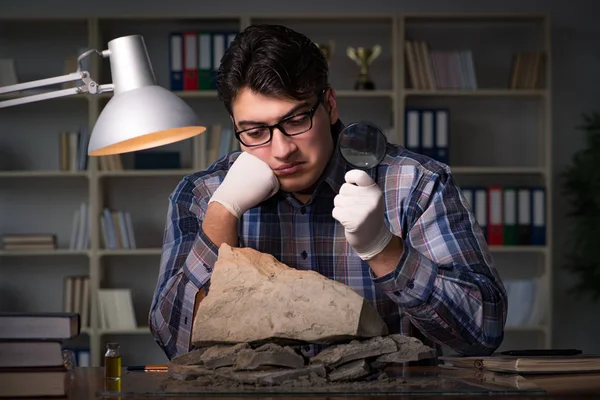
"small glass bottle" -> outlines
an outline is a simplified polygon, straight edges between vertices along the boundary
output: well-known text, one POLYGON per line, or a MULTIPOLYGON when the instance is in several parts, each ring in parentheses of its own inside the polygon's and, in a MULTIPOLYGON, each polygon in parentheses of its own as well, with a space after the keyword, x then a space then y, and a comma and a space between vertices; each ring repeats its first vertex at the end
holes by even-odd
POLYGON ((107 349, 105 356, 105 378, 112 380, 120 380, 121 376, 121 358, 120 347, 118 343, 107 343, 106 347, 107 349))

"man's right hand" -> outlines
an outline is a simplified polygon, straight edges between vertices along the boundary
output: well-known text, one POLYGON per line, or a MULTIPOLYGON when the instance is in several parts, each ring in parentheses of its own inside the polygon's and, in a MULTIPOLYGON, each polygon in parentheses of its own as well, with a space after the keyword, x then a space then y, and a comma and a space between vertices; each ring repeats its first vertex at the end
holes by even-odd
POLYGON ((255 156, 243 151, 232 165, 223 181, 213 194, 208 203, 217 202, 224 206, 232 215, 239 219, 243 213, 274 195, 279 189, 279 182, 275 174, 267 164, 255 156))

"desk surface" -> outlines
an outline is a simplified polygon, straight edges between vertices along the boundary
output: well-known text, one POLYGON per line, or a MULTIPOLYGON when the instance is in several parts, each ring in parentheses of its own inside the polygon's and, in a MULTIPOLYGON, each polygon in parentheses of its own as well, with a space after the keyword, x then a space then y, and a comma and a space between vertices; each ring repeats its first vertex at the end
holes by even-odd
POLYGON ((75 370, 70 380, 69 399, 108 399, 112 398, 133 399, 198 399, 231 397, 260 398, 277 396, 284 398, 310 396, 314 398, 329 399, 333 397, 348 397, 377 399, 396 398, 414 394, 420 399, 431 399, 435 398, 452 399, 469 395, 504 396, 511 399, 529 399, 542 398, 547 399, 580 398, 584 395, 593 394, 600 395, 600 374, 573 375, 560 377, 552 376, 533 378, 522 389, 512 386, 506 382, 514 382, 514 375, 510 380, 494 382, 488 378, 484 379, 469 379, 470 375, 448 377, 442 369, 434 367, 411 367, 400 371, 398 376, 402 376, 409 385, 402 389, 386 390, 378 393, 372 390, 339 391, 328 393, 310 393, 310 388, 298 391, 250 392, 241 393, 235 391, 210 393, 204 388, 186 384, 173 386, 174 380, 165 372, 132 372, 123 370, 122 379, 119 385, 105 381, 102 368, 79 368, 75 370))

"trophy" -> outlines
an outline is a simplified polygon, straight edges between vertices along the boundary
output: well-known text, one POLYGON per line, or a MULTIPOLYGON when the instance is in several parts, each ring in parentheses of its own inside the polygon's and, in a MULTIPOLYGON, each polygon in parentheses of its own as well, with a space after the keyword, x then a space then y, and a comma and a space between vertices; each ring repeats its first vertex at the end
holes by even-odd
POLYGON ((329 63, 332 55, 333 55, 334 51, 334 41, 330 40, 326 43, 319 43, 315 42, 315 44, 324 55, 328 63, 329 63))
POLYGON ((354 90, 374 90, 375 88, 374 82, 370 79, 369 72, 369 65, 381 54, 381 46, 376 44, 373 48, 359 47, 356 48, 352 47, 347 47, 347 54, 349 58, 356 62, 359 67, 359 76, 354 86, 354 90))

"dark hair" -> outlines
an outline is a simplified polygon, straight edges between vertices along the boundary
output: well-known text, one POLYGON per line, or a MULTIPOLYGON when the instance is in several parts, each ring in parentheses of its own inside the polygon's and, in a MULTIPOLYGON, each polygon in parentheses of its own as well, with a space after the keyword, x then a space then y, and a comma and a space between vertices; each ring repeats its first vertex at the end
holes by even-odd
POLYGON ((303 100, 319 93, 328 86, 328 64, 324 55, 315 43, 306 36, 284 26, 263 24, 250 26, 236 36, 222 57, 220 66, 217 72, 217 88, 219 100, 223 101, 229 113, 232 114, 231 104, 240 90, 246 87, 253 91, 261 94, 297 100, 303 100))

